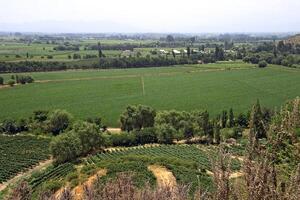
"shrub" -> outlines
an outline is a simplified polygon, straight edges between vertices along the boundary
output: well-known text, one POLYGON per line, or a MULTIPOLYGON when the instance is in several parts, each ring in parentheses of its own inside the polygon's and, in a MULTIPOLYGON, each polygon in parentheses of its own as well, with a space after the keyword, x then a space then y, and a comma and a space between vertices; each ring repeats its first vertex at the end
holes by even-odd
POLYGON ((8 85, 10 85, 11 87, 14 86, 15 82, 15 81, 11 79, 9 81, 8 79, 8 83, 7 81, 8 85))
POLYGON ((24 181, 23 181, 17 185, 16 188, 15 187, 11 193, 11 196, 7 199, 10 200, 30 200, 32 196, 32 191, 28 183, 24 181))
POLYGON ((54 135, 58 135, 59 134, 69 127, 71 124, 73 116, 67 112, 63 110, 54 110, 49 116, 47 123, 48 127, 48 131, 54 134, 54 135))
POLYGON ((0 125, 0 132, 8 134, 16 134, 18 131, 18 126, 16 121, 11 119, 5 119, 0 125))
POLYGON ((77 157, 81 155, 82 151, 81 141, 77 135, 71 132, 67 133, 66 133, 59 135, 52 140, 50 144, 50 150, 54 159, 55 159, 56 163, 56 164, 63 163, 63 162, 75 160, 77 157))
POLYGON ((39 122, 43 122, 47 120, 49 111, 41 110, 36 110, 38 111, 34 111, 33 114, 33 119, 39 122))
POLYGON ((114 146, 132 146, 136 145, 136 139, 135 134, 131 133, 129 133, 123 132, 125 133, 115 134, 111 135, 110 140, 111 138, 111 144, 114 146))
POLYGON ((237 139, 242 135, 242 129, 240 128, 235 127, 233 128, 225 128, 220 130, 222 140, 224 141, 224 140, 232 138, 237 139))
POLYGON ((259 68, 263 68, 267 67, 268 64, 267 63, 265 60, 263 60, 259 62, 258 65, 259 68))

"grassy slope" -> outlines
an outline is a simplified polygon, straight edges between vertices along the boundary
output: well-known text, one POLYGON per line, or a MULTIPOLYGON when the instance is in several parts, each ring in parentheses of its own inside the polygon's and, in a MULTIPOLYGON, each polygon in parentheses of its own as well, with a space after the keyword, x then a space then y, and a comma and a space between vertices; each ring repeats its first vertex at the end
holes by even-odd
POLYGON ((288 99, 300 95, 300 71, 276 66, 271 66, 264 69, 254 69, 211 71, 200 71, 209 68, 237 67, 241 66, 246 68, 250 66, 243 64, 217 64, 213 65, 205 65, 198 67, 191 66, 187 67, 139 69, 115 70, 93 71, 53 72, 47 73, 33 73, 36 80, 79 78, 85 78, 90 77, 95 79, 89 80, 39 83, 0 90, 0 118, 13 117, 24 117, 29 115, 33 111, 39 109, 53 109, 58 108, 65 109, 72 113, 77 117, 81 118, 85 118, 89 116, 102 116, 109 126, 118 126, 117 120, 120 114, 125 107, 130 104, 143 104, 150 105, 160 110, 165 109, 191 110, 198 109, 208 109, 214 115, 218 113, 223 109, 228 109, 232 106, 236 112, 246 111, 257 99, 260 99, 262 104, 270 107, 279 106, 288 99), (141 77, 135 76, 140 74, 144 75, 145 95, 143 95, 141 77), (135 75, 131 77, 116 77, 107 79, 108 76, 135 75), (101 75, 107 78, 101 80, 101 75))

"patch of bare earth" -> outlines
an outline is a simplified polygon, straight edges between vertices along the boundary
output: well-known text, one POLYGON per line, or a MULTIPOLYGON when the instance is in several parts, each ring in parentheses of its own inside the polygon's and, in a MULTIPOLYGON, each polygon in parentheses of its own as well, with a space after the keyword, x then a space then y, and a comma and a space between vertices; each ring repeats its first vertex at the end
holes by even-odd
POLYGON ((39 163, 39 164, 34 167, 30 169, 25 172, 20 173, 11 179, 6 182, 5 182, 2 184, 0 184, 0 192, 7 188, 9 185, 13 185, 14 184, 19 180, 28 176, 33 172, 35 171, 39 171, 45 168, 50 165, 53 161, 52 159, 48 159, 50 160, 43 161, 39 163))
POLYGON ((75 187, 72 191, 74 198, 74 200, 82 200, 83 198, 84 190, 84 186, 91 187, 92 185, 97 179, 99 177, 105 176, 107 174, 107 170, 106 169, 102 169, 100 170, 94 175, 88 178, 88 180, 81 184, 75 187))
POLYGON ((108 132, 118 134, 116 133, 121 133, 121 129, 119 128, 107 128, 107 130, 108 132))
MULTIPOLYGON (((231 173, 229 177, 229 179, 233 179, 242 177, 244 174, 243 172, 233 172, 235 173, 231 173)), ((210 176, 213 176, 214 174, 214 173, 208 170, 206 170, 206 174, 210 176)))
POLYGON ((157 165, 150 165, 149 167, 148 165, 148 170, 151 171, 156 178, 158 186, 159 187, 176 187, 176 179, 172 173, 171 171, 170 171, 165 167, 157 165))

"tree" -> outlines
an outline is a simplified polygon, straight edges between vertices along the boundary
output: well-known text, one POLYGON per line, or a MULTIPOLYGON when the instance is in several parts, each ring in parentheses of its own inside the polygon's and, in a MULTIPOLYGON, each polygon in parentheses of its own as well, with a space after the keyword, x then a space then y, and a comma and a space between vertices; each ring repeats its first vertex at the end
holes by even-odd
POLYGON ((102 51, 101 44, 99 41, 97 46, 98 48, 98 57, 101 58, 103 57, 103 52, 102 51))
POLYGON ((166 41, 170 43, 175 41, 174 37, 171 35, 167 35, 166 40, 166 41))
POLYGON ((238 126, 243 127, 244 127, 244 128, 248 126, 248 122, 247 117, 245 114, 241 113, 240 113, 237 118, 236 122, 238 126))
POLYGON ((250 131, 249 135, 250 139, 250 144, 254 144, 255 140, 256 140, 260 138, 265 138, 266 136, 266 132, 263 120, 263 117, 259 101, 258 99, 256 103, 252 108, 249 125, 250 131))
POLYGON ((191 54, 191 50, 189 46, 187 48, 187 55, 189 58, 191 54))
POLYGON ((156 131, 158 134, 158 141, 159 143, 168 144, 172 144, 173 142, 174 135, 176 134, 176 130, 171 126, 167 124, 162 124, 164 125, 161 125, 157 127, 156 126, 156 131))
POLYGON ((0 85, 3 85, 4 84, 4 80, 3 77, 0 77, 0 85))
POLYGON ((205 135, 210 135, 211 131, 211 128, 209 120, 209 115, 208 111, 206 111, 202 113, 202 124, 201 126, 205 135))
POLYGON ((218 60, 223 61, 225 59, 224 50, 217 45, 215 48, 215 58, 218 62, 218 60))
POLYGON ((227 112, 225 109, 222 113, 221 120, 221 127, 224 128, 226 127, 227 119, 228 119, 227 112))
POLYGON ((66 129, 71 125, 72 119, 73 118, 71 114, 63 110, 56 110, 51 113, 50 114, 47 121, 48 128, 49 129, 47 130, 55 135, 57 135, 64 131, 66 129))
POLYGON ((229 113, 228 123, 228 127, 230 127, 230 128, 234 126, 235 122, 234 121, 234 117, 233 110, 234 109, 230 108, 229 113))
POLYGON ((72 161, 76 159, 77 157, 81 155, 82 151, 82 146, 80 139, 77 135, 72 132, 67 133, 63 134, 57 136, 53 138, 50 144, 50 151, 57 164, 63 163, 68 161, 72 161))
POLYGON ((173 49, 172 52, 173 58, 176 58, 176 55, 173 49))
POLYGON ((102 136, 100 131, 96 125, 97 124, 94 124, 86 122, 78 122, 73 125, 73 130, 72 128, 71 132, 78 136, 81 142, 82 150, 82 154, 86 154, 94 150, 95 150, 104 145, 104 139, 102 136))
POLYGON ((122 113, 120 117, 121 129, 130 132, 128 131, 136 130, 140 130, 143 128, 149 127, 153 127, 154 125, 154 119, 156 115, 156 111, 152 108, 148 106, 140 105, 136 106, 128 106, 124 112, 122 113))
POLYGON ((155 128, 151 128, 153 127, 149 128, 145 128, 141 130, 137 131, 134 132, 136 136, 137 145, 138 144, 144 145, 142 144, 156 143, 157 141, 157 136, 155 128))
POLYGON ((194 135, 194 128, 192 122, 190 120, 184 121, 186 120, 182 120, 181 122, 180 120, 180 126, 181 126, 180 130, 182 133, 185 139, 189 139, 193 137, 194 135))
POLYGON ((214 123, 214 139, 216 144, 220 144, 220 137, 221 139, 220 134, 220 127, 218 123, 214 123))

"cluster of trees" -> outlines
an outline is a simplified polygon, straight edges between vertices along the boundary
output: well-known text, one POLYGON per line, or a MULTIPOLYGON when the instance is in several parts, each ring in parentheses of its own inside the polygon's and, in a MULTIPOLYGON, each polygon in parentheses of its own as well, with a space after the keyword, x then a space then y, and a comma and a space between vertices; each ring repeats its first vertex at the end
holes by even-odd
MULTIPOLYGON (((139 105, 137 106, 128 106, 124 112, 120 117, 121 129, 128 132, 119 137, 127 138, 124 146, 142 144, 142 142, 136 138, 141 138, 140 135, 148 135, 144 138, 149 138, 149 142, 157 141, 158 143, 170 144, 177 140, 186 139, 188 140, 194 137, 202 137, 198 142, 211 143, 220 143, 221 140, 225 141, 226 139, 233 138, 238 139, 241 135, 242 129, 248 127, 250 119, 250 111, 246 114, 242 113, 235 117, 232 109, 230 109, 228 113, 225 109, 221 114, 214 118, 210 118, 208 111, 192 111, 194 112, 177 111, 173 110, 156 112, 152 107, 139 105)), ((258 120, 262 120, 266 125, 270 122, 273 112, 269 109, 260 109, 259 101, 257 104, 258 120)), ((265 135, 260 136, 265 138, 265 135)))
MULTIPOLYGON (((98 69, 121 68, 128 68, 149 67, 153 67, 168 66, 182 64, 188 64, 197 63, 196 59, 184 57, 186 58, 171 59, 164 57, 152 57, 149 56, 145 57, 133 57, 125 58, 127 57, 113 58, 103 57, 98 60, 83 60, 71 62, 50 62, 34 61, 10 62, 0 62, 0 73, 9 73, 30 72, 53 71, 57 71, 71 69, 98 69)), ((81 55, 77 54, 73 54, 73 58, 80 59, 81 55)))
POLYGON ((248 55, 243 58, 243 61, 246 62, 254 64, 259 64, 263 62, 266 64, 272 64, 281 65, 289 67, 293 67, 296 64, 300 64, 300 56, 288 54, 283 55, 279 55, 275 56, 275 55, 271 53, 262 52, 260 53, 248 53, 248 55))
POLYGON ((79 51, 80 49, 79 45, 60 45, 58 46, 53 48, 54 50, 59 51, 79 51))
POLYGON ((67 64, 64 62, 49 62, 29 61, 22 61, 20 62, 0 62, 0 72, 3 73, 10 73, 29 72, 34 72, 49 71, 53 71, 66 70, 67 68, 67 64))
POLYGON ((19 84, 33 83, 34 81, 34 79, 29 75, 12 75, 11 78, 13 81, 14 79, 16 83, 19 84))
POLYGON ((5 120, 0 123, 0 132, 7 134, 15 134, 20 132, 29 131, 33 133, 47 133, 55 136, 51 144, 51 151, 54 158, 59 163, 70 161, 76 159, 80 156, 99 150, 107 146, 130 146, 151 143, 171 144, 176 140, 186 139, 188 142, 213 143, 217 144, 230 138, 239 138, 243 128, 251 126, 256 135, 256 139, 267 137, 267 130, 274 113, 268 109, 261 109, 258 101, 247 115, 242 113, 236 117, 231 109, 228 111, 224 110, 221 114, 214 118, 210 118, 208 111, 194 111, 190 112, 170 110, 172 111, 156 111, 151 107, 142 105, 132 106, 128 106, 120 116, 120 120, 121 128, 124 132, 120 134, 103 133, 107 128, 101 124, 101 118, 89 118, 84 121, 78 121, 74 122, 73 116, 64 110, 44 111, 35 111, 31 117, 17 121, 13 120, 5 120), (192 138, 199 138, 191 142, 192 138))
MULTIPOLYGON (((21 84, 32 83, 34 82, 34 80, 31 76, 27 75, 12 75, 10 80, 7 81, 7 84, 11 86, 12 86, 17 83, 17 84, 21 84)), ((4 78, 2 77, 0 77, 0 85, 3 85, 4 83, 4 78)))
MULTIPOLYGON (((147 48, 156 47, 157 44, 155 43, 142 43, 138 44, 130 43, 121 43, 119 44, 101 44, 101 49, 104 50, 120 50, 124 51, 125 50, 129 50, 133 51, 136 48, 147 48)), ((85 49, 90 50, 99 50, 99 46, 98 44, 96 45, 90 45, 85 47, 85 49)))
POLYGON ((164 57, 153 57, 147 56, 145 57, 134 57, 124 58, 126 57, 120 58, 101 58, 99 63, 98 64, 94 64, 94 68, 108 69, 111 68, 130 68, 149 67, 154 67, 167 66, 183 64, 193 64, 197 63, 197 61, 186 57, 184 58, 172 59, 164 57))
POLYGON ((272 64, 281 65, 289 67, 294 67, 295 64, 300 64, 300 45, 298 44, 295 45, 290 43, 285 43, 281 41, 277 44, 270 42, 265 42, 251 49, 248 49, 246 53, 245 47, 244 49, 239 49, 238 53, 243 60, 250 63, 259 65, 259 67, 264 67, 268 65, 266 64, 272 64), (242 53, 241 50, 245 50, 242 53))

